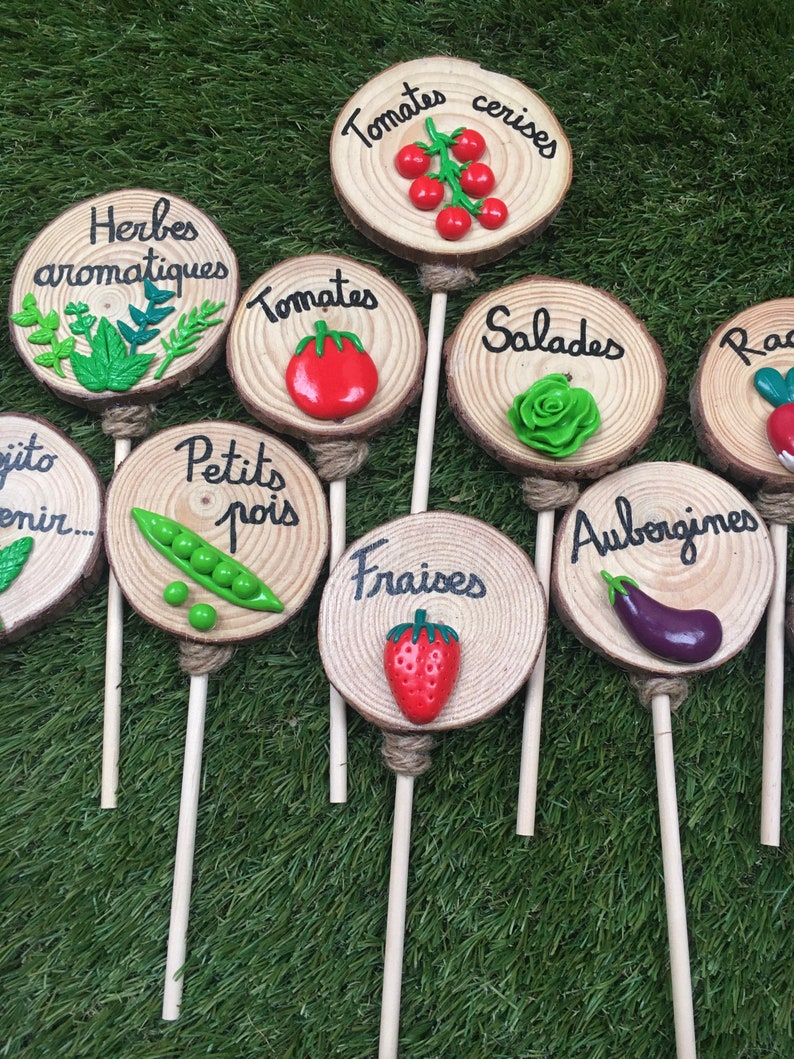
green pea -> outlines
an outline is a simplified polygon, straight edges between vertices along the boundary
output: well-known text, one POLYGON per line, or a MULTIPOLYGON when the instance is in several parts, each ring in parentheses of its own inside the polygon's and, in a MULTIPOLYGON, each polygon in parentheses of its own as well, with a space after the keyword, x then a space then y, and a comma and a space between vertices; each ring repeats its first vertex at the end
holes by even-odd
POLYGON ((214 627, 217 621, 217 612, 214 607, 209 604, 203 604, 199 603, 191 607, 188 616, 188 622, 194 628, 200 631, 209 631, 214 627))
POLYGON ((232 591, 237 598, 246 599, 250 598, 258 591, 258 586, 257 579, 250 574, 245 572, 240 572, 233 580, 231 586, 232 591))
POLYGON ((229 587, 232 583, 236 575, 236 567, 226 561, 221 561, 214 568, 211 575, 213 582, 222 587, 229 587))
POLYGON ((201 574, 210 574, 218 563, 218 553, 212 549, 207 547, 199 547, 194 550, 190 556, 190 566, 197 572, 201 574))
POLYGON ((172 543, 172 551, 178 558, 185 559, 189 558, 194 550, 197 548, 200 542, 194 535, 187 533, 181 533, 175 537, 172 543))
POLYGON ((189 592, 187 584, 182 581, 175 581, 168 584, 164 590, 163 595, 165 602, 172 606, 178 606, 182 604, 187 600, 189 592))
POLYGON ((167 545, 171 545, 176 537, 179 533, 179 527, 175 524, 171 522, 163 520, 155 525, 152 529, 152 535, 161 543, 167 545))

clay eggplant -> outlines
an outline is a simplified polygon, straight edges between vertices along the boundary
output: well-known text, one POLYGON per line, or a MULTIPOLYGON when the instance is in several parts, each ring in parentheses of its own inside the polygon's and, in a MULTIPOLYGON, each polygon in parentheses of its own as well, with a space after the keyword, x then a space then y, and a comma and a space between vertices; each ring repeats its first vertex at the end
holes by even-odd
POLYGON ((609 600, 622 624, 633 638, 648 651, 660 657, 674 662, 695 663, 704 661, 716 653, 722 642, 722 626, 717 615, 706 609, 683 610, 662 604, 642 591, 634 580, 624 575, 613 576, 605 571, 600 572, 609 587, 609 600))

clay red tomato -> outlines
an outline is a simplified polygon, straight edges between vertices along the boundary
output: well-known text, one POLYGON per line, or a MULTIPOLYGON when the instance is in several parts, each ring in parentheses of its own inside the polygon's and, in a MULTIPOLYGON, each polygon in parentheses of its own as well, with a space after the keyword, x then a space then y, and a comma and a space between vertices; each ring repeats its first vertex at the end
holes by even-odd
POLYGON ((304 337, 298 344, 286 370, 286 384, 291 397, 301 410, 318 419, 341 419, 363 409, 375 394, 378 384, 377 368, 358 336, 351 332, 332 330, 321 320, 315 323, 315 334, 304 337))
POLYGON ((445 239, 454 241, 461 238, 471 228, 471 214, 463 207, 449 205, 440 210, 436 217, 436 228, 440 235, 445 239))
POLYGON ((450 698, 460 668, 460 647, 458 634, 449 626, 426 621, 426 611, 417 609, 412 623, 399 624, 390 630, 384 650, 384 668, 391 691, 400 710, 414 724, 426 724, 435 718, 450 698))
POLYGON ((461 188, 469 195, 479 198, 490 194, 495 185, 495 177, 491 167, 481 162, 473 162, 461 170, 460 181, 461 188))
POLYGON ((409 187, 409 197, 414 206, 422 210, 431 210, 436 208, 444 197, 444 184, 439 180, 426 174, 415 179, 409 187))
POLYGON ((501 199, 490 197, 483 200, 477 218, 480 224, 487 229, 497 229, 504 223, 507 218, 508 212, 507 206, 501 199))
POLYGON ((452 153, 459 162, 465 162, 476 161, 483 155, 486 145, 484 137, 476 130, 465 128, 456 135, 452 153))
POLYGON ((426 174, 430 165, 430 158, 418 144, 412 143, 401 148, 395 157, 395 165, 398 172, 403 178, 415 178, 426 174))

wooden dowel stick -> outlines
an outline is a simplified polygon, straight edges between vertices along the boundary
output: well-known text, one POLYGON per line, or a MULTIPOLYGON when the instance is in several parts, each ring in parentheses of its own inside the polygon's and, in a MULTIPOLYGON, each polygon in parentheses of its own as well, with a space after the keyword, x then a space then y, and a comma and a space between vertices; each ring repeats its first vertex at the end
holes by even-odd
POLYGON ((186 956, 187 936, 201 770, 208 680, 208 674, 191 677, 175 861, 162 1012, 162 1019, 173 1020, 179 1018, 183 986, 183 970, 186 956))
MULTIPOLYGON (((519 783, 516 834, 523 836, 534 836, 538 776, 546 655, 546 635, 544 635, 538 659, 528 681, 526 692, 519 783)), ((554 531, 554 509, 538 511, 534 560, 535 569, 544 591, 548 606, 554 531)))
POLYGON ((670 699, 668 694, 657 694, 652 697, 652 706, 660 824, 670 958, 674 1021, 677 1059, 697 1059, 686 914, 683 869, 681 852, 674 766, 670 699))
POLYGON ((766 637, 761 811, 761 843, 770 846, 779 846, 780 839, 784 712, 783 708, 784 688, 786 567, 787 563, 787 525, 773 522, 769 526, 775 562, 775 575, 766 617, 766 637))
MULTIPOLYGON (((330 718, 329 774, 331 803, 345 803, 347 799, 347 729, 346 706, 343 698, 334 687, 330 686, 329 692, 330 718)), ((329 492, 329 499, 331 530, 330 553, 330 569, 332 569, 344 551, 346 540, 346 479, 330 481, 329 492)))
POLYGON ((397 772, 396 779, 394 816, 385 951, 379 1051, 379 1059, 396 1059, 398 1052, 402 971, 407 898, 414 777, 397 772))
MULTIPOLYGON (((121 690, 123 643, 123 597, 113 573, 109 571, 106 632, 102 767, 101 774, 101 808, 115 808, 117 804, 117 794, 119 771, 121 715, 121 690)), ((114 449, 114 469, 132 451, 130 438, 116 438, 114 449)))
POLYGON ((430 317, 428 326, 427 349, 419 422, 411 507, 411 513, 427 511, 438 394, 447 301, 447 292, 434 292, 431 297, 430 317))
MULTIPOLYGON (((398 1045, 403 958, 414 778, 397 772, 396 779, 394 821, 385 949, 379 1059, 396 1059, 398 1045)), ((447 300, 446 292, 434 292, 432 296, 428 334, 428 343, 421 404, 411 506, 411 514, 427 511, 441 359, 447 300)))

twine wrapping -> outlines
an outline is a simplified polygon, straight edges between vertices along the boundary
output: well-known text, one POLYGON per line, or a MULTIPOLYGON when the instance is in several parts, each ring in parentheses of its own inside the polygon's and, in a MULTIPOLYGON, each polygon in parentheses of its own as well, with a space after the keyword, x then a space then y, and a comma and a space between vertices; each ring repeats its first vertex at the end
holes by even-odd
POLYGON ((366 441, 353 439, 341 439, 343 440, 317 442, 309 445, 315 461, 315 466, 318 476, 327 481, 334 481, 346 479, 360 470, 369 455, 369 447, 366 441))
POLYGON ((579 494, 579 487, 577 483, 572 481, 563 482, 537 477, 528 476, 521 479, 521 485, 524 502, 535 511, 554 510, 558 508, 566 507, 575 502, 579 494))
POLYGON ((781 524, 791 524, 794 520, 794 493, 789 492, 779 493, 760 489, 756 498, 755 506, 765 521, 781 524))
POLYGON ((430 752, 435 744, 433 736, 429 734, 403 734, 384 732, 381 753, 386 764, 393 772, 413 776, 418 776, 428 771, 432 763, 430 752))
POLYGON ((453 266, 442 264, 423 264, 419 270, 420 282, 424 290, 430 293, 456 291, 465 289, 478 283, 478 277, 473 270, 460 266, 453 266))
POLYGON ((658 694, 667 694, 670 698, 671 711, 676 712, 688 695, 690 688, 689 681, 682 677, 640 676, 631 676, 631 682, 637 691, 641 705, 647 709, 651 710, 653 697, 658 694))
POLYGON ((181 670, 191 676, 199 676, 219 671, 235 654, 235 645, 217 645, 201 643, 190 641, 179 641, 180 653, 179 662, 181 670))
POLYGON ((154 405, 115 405, 104 410, 101 422, 103 432, 115 439, 122 439, 142 437, 149 433, 154 412, 154 405))

